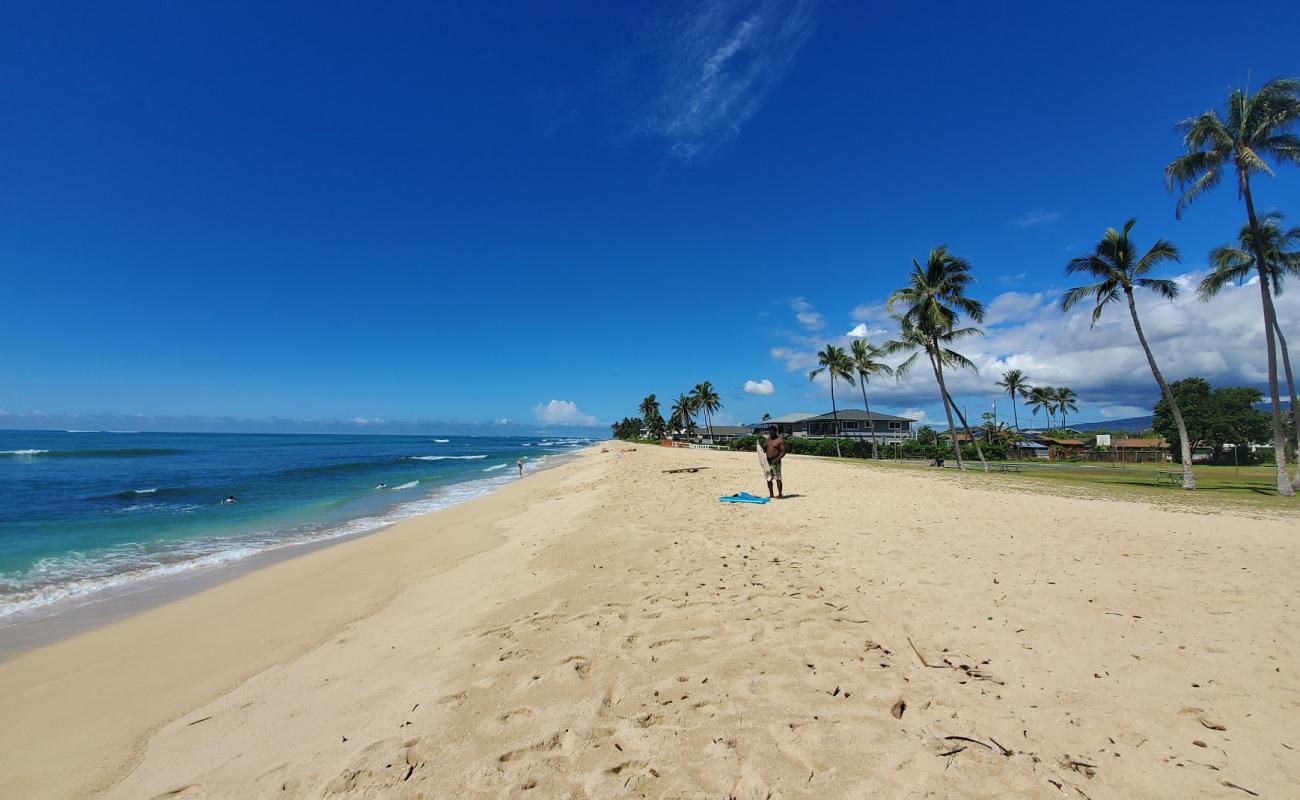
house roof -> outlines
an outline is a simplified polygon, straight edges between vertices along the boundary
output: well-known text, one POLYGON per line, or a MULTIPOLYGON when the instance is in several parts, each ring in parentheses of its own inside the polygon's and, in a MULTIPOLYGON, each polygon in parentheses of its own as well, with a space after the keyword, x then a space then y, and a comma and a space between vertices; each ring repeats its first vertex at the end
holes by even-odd
MULTIPOLYGON (((903 421, 911 422, 915 421, 909 418, 875 412, 868 413, 861 409, 838 409, 838 419, 843 420, 865 421, 869 420, 878 421, 903 421)), ((808 417, 801 421, 820 421, 833 420, 836 416, 835 412, 829 412, 820 415, 808 417)))
POLYGON ((1084 441, 1077 439, 1059 439, 1047 437, 1040 437, 1041 442, 1054 445, 1065 446, 1080 446, 1084 445, 1084 441))
POLYGON ((1045 445, 1035 441, 1024 440, 1014 444, 1013 446, 1020 449, 1040 450, 1047 449, 1045 445))
POLYGON ((1160 449, 1167 448, 1168 444, 1164 439, 1146 438, 1125 438, 1114 441, 1112 446, 1118 448, 1147 449, 1160 449))

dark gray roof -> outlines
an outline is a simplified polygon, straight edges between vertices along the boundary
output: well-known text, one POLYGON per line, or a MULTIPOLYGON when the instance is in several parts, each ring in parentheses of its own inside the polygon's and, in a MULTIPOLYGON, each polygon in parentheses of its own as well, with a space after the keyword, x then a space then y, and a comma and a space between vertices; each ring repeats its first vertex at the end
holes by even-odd
MULTIPOLYGON (((869 419, 879 421, 901 421, 911 422, 915 421, 909 418, 874 412, 868 414, 865 410, 853 409, 840 409, 837 416, 841 420, 865 421, 869 419)), ((823 421, 835 419, 835 413, 829 412, 821 415, 810 417, 802 421, 823 421)))
MULTIPOLYGON (((750 434, 750 427, 729 425, 720 425, 714 424, 712 428, 714 435, 735 435, 737 436, 750 434)), ((697 424, 697 435, 708 435, 708 426, 703 424, 697 424)))

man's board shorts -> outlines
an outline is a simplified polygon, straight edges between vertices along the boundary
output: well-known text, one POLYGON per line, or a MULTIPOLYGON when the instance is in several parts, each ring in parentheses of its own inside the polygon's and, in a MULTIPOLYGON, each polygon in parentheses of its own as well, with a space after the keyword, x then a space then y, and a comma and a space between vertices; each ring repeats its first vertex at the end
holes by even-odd
POLYGON ((769 462, 768 467, 770 479, 780 479, 782 475, 781 467, 783 462, 779 460, 774 462, 769 462))

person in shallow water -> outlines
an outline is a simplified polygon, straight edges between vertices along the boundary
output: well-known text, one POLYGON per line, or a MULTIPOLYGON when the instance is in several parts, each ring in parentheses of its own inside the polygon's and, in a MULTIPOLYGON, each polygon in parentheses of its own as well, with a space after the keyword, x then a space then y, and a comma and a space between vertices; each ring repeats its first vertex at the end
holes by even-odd
POLYGON ((517 461, 516 464, 519 473, 519 477, 523 477, 524 458, 520 457, 517 461))
POLYGON ((230 495, 220 503, 224 505, 229 504, 233 504, 238 502, 234 495, 230 495))
POLYGON ((769 477, 767 482, 769 491, 769 497, 773 497, 773 480, 776 485, 775 498, 783 499, 782 468, 782 460, 787 451, 787 445, 776 427, 772 426, 768 432, 768 438, 762 443, 769 467, 769 477))

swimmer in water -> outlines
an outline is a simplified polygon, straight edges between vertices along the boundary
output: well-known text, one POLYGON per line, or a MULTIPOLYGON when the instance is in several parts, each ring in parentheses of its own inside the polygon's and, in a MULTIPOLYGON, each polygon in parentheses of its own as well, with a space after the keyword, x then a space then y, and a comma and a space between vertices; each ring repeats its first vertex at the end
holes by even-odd
POLYGON ((238 502, 234 495, 231 495, 219 503, 224 505, 229 504, 233 504, 238 502))
POLYGON ((520 477, 523 478, 523 470, 525 459, 521 456, 516 463, 520 477))
POLYGON ((374 487, 378 490, 381 490, 387 488, 387 487, 386 483, 381 483, 374 487))

